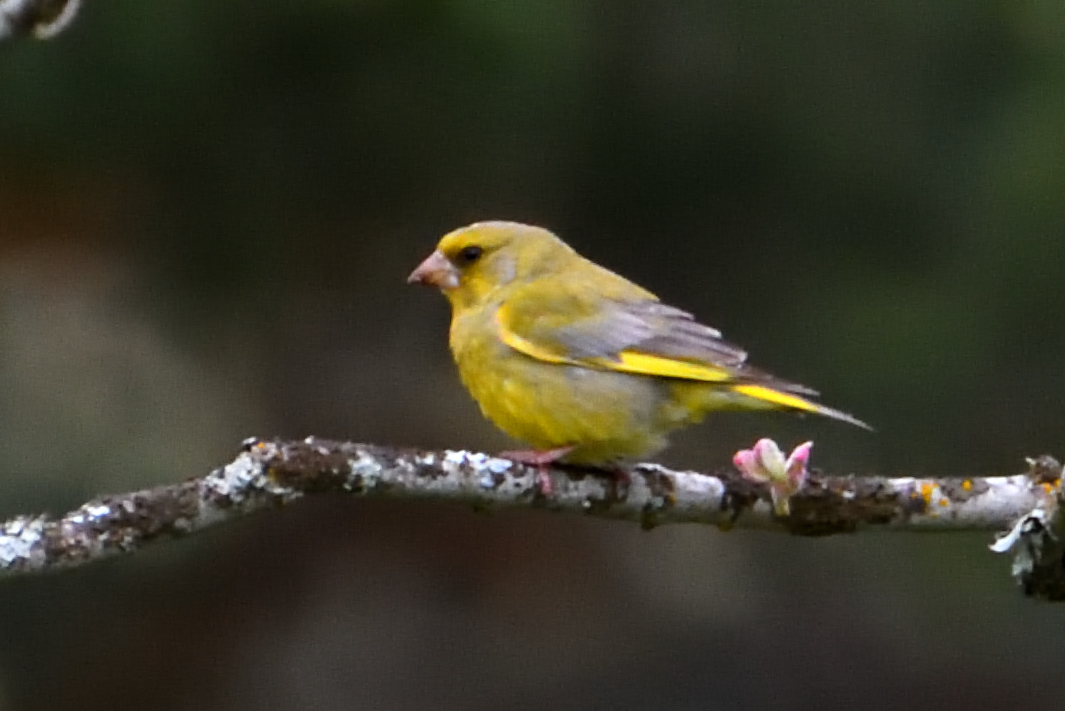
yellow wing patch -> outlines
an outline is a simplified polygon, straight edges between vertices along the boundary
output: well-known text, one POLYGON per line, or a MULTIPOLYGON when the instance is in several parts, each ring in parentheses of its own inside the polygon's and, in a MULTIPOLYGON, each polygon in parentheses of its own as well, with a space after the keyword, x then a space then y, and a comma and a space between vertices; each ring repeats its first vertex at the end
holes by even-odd
POLYGON ((539 346, 506 327, 502 319, 502 308, 496 317, 501 340, 508 346, 526 355, 545 362, 575 365, 636 374, 720 383, 724 383, 731 379, 730 373, 725 369, 713 366, 631 351, 621 351, 617 359, 603 358, 574 359, 563 356, 550 349, 539 346))
POLYGON ((619 355, 618 360, 596 359, 596 363, 608 369, 637 374, 677 378, 710 382, 727 382, 731 377, 728 371, 713 366, 631 351, 622 351, 619 355))
POLYGON ((734 376, 727 368, 632 351, 621 351, 615 359, 602 357, 582 359, 569 358, 549 348, 539 346, 506 327, 497 312, 497 323, 501 340, 508 346, 528 356, 545 362, 572 365, 642 375, 716 383, 735 392, 776 406, 820 414, 849 422, 868 429, 867 425, 849 415, 822 406, 798 396, 777 390, 767 386, 750 383, 737 383, 733 381, 734 376))
POLYGON ((781 392, 767 387, 756 385, 736 385, 731 388, 736 392, 761 400, 778 405, 808 412, 821 413, 823 409, 815 404, 796 396, 781 392))

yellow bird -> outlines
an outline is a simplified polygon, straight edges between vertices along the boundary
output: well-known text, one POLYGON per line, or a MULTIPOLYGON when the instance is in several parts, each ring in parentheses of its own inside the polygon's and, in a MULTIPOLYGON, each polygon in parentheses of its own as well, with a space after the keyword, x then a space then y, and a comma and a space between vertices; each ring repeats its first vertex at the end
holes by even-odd
POLYGON ((684 311, 662 303, 653 293, 584 258, 547 229, 513 222, 489 221, 466 226, 443 236, 435 251, 416 268, 407 281, 437 286, 451 302, 450 347, 463 382, 487 418, 512 437, 531 444, 534 450, 504 453, 511 458, 540 466, 561 459, 570 463, 608 465, 650 456, 664 448, 670 431, 702 420, 707 412, 724 409, 786 409, 819 414, 867 428, 859 419, 811 401, 816 392, 746 365, 746 353, 684 311))

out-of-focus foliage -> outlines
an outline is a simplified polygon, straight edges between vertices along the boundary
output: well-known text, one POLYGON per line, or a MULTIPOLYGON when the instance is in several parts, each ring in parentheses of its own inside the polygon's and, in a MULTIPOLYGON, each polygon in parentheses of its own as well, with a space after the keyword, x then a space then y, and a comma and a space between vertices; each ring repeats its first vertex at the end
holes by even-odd
MULTIPOLYGON (((504 447, 459 386, 445 348, 446 308, 439 296, 405 287, 402 279, 445 231, 474 219, 505 218, 545 224, 583 252, 697 314, 752 351, 752 362, 822 390, 824 401, 873 423, 876 435, 784 416, 722 416, 688 433, 666 457, 675 464, 718 462, 765 434, 787 445, 813 436, 815 465, 862 472, 1013 473, 1023 457, 1057 449, 1065 416, 1065 140, 1065 14, 1058 2, 804 3, 662 1, 568 2, 191 0, 183 3, 88 2, 71 30, 55 41, 0 46, 0 449, 4 463, 3 511, 62 507, 94 493, 180 479, 226 460, 244 435, 309 435, 431 446, 504 447)), ((981 553, 983 538, 799 542, 695 530, 644 534, 608 524, 343 503, 298 509, 165 552, 87 572, 8 584, 0 593, 0 698, 12 708, 102 708, 127 688, 153 708, 514 707, 545 704, 611 708, 762 707, 783 697, 810 708, 998 708, 1056 701, 1057 688, 1020 683, 1023 653, 1062 654, 1060 614, 1014 601, 1002 562, 981 553), (774 654, 796 660, 768 670, 759 664, 774 654)))

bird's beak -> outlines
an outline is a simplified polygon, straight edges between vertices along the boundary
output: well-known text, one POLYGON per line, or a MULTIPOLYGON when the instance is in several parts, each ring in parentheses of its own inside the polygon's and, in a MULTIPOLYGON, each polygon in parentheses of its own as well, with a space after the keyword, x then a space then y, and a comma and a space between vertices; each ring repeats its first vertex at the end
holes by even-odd
POLYGON ((456 289, 459 285, 459 274, 455 266, 438 249, 422 262, 409 276, 407 282, 434 285, 441 289, 456 289))

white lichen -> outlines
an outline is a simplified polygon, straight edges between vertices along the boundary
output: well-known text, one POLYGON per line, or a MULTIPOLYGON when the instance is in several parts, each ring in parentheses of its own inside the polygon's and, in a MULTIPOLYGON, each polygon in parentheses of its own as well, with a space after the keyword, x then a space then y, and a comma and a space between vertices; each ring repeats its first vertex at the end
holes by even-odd
POLYGON ((348 460, 349 473, 345 488, 351 491, 355 486, 357 480, 362 489, 372 489, 380 483, 383 473, 383 467, 377 458, 366 452, 360 452, 357 458, 348 460))
POLYGON ((88 516, 90 518, 96 519, 104 517, 111 513, 110 507, 100 504, 87 504, 82 509, 88 516))
POLYGON ((261 466, 246 454, 241 454, 233 462, 213 472, 204 479, 204 486, 217 495, 227 497, 238 503, 243 499, 258 477, 262 477, 261 466))
POLYGON ((32 563, 44 563, 44 553, 40 545, 45 529, 45 519, 39 518, 19 517, 3 528, 0 534, 0 564, 8 566, 17 561, 22 560, 32 563))

